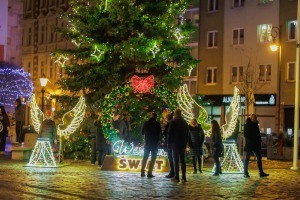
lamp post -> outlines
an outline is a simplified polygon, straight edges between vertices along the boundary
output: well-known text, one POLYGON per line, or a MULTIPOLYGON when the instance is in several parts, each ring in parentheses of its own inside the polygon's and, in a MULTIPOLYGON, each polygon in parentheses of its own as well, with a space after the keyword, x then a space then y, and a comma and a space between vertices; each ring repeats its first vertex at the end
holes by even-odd
POLYGON ((300 48, 300 28, 299 24, 300 20, 300 1, 298 1, 297 10, 297 36, 296 55, 296 64, 295 69, 296 67, 295 74, 295 98, 294 125, 294 139, 293 158, 293 166, 290 168, 293 170, 298 170, 298 165, 297 167, 298 161, 298 139, 299 119, 299 70, 300 48))
POLYGON ((44 98, 45 88, 47 84, 48 79, 46 78, 44 74, 43 74, 41 78, 40 77, 40 82, 42 89, 42 104, 41 109, 43 113, 44 111, 44 98))
POLYGON ((277 128, 278 134, 281 128, 281 61, 282 63, 281 54, 281 27, 279 27, 273 26, 271 32, 272 39, 272 43, 270 46, 271 51, 276 52, 274 51, 278 51, 278 87, 277 85, 278 101, 278 123, 277 128), (278 38, 278 42, 277 43, 276 38, 278 38))

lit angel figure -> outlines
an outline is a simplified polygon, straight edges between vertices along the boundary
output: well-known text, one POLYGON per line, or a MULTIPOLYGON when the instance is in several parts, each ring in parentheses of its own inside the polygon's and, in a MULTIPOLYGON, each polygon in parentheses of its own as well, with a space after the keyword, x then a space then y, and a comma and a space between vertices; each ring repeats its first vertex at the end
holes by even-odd
MULTIPOLYGON (((57 135, 60 136, 60 145, 59 154, 61 155, 61 148, 62 143, 61 142, 62 136, 68 136, 76 131, 79 127, 84 118, 86 108, 85 99, 81 96, 78 102, 74 108, 63 115, 62 119, 62 123, 57 125, 57 135)), ((50 144, 49 139, 45 138, 38 138, 37 142, 35 146, 32 154, 29 161, 28 166, 49 167, 54 167, 56 166, 52 151, 52 148, 50 144)), ((31 118, 35 131, 39 132, 42 123, 45 119, 43 112, 39 108, 36 102, 35 95, 33 95, 30 102, 31 107, 30 112, 31 118)), ((59 164, 61 157, 59 155, 59 164)))

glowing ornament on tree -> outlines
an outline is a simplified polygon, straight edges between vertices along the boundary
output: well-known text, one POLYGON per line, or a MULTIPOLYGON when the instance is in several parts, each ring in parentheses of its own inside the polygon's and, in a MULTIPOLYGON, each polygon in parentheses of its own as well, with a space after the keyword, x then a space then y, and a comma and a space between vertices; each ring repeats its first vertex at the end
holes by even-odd
POLYGON ((138 92, 139 93, 146 93, 151 92, 151 90, 154 86, 154 76, 152 76, 152 75, 145 78, 143 78, 139 77, 135 75, 131 78, 132 84, 132 86, 134 90, 134 93, 138 92))
POLYGON ((69 58, 63 55, 59 55, 59 57, 55 60, 54 64, 55 63, 59 64, 62 68, 66 65, 65 64, 69 59, 69 58))
POLYGON ((102 61, 104 58, 104 56, 103 56, 106 51, 107 51, 107 47, 104 45, 94 45, 94 48, 93 46, 94 51, 92 52, 91 57, 92 57, 98 62, 102 61))
POLYGON ((153 45, 150 49, 151 53, 153 54, 153 58, 155 58, 156 54, 161 50, 157 47, 156 40, 153 45))

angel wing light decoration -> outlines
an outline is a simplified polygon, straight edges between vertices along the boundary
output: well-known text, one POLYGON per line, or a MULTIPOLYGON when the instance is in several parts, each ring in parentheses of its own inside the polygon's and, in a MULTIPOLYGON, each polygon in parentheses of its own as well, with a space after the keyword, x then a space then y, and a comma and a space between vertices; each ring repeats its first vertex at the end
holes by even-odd
POLYGON ((210 128, 210 124, 208 124, 206 123, 208 116, 207 112, 206 111, 203 107, 196 103, 194 99, 193 99, 188 91, 187 85, 185 84, 182 86, 181 86, 177 95, 177 100, 183 116, 185 120, 189 123, 193 118, 198 115, 197 120, 199 124, 201 124, 202 127, 204 131, 208 131, 210 128))
POLYGON ((85 99, 82 95, 74 108, 70 111, 64 114, 62 119, 63 123, 58 125, 57 132, 57 134, 61 136, 65 136, 69 135, 75 131, 80 125, 84 118, 86 106, 85 101, 85 99))
POLYGON ((230 136, 231 136, 236 126, 239 114, 240 104, 240 99, 239 90, 235 85, 234 90, 234 95, 230 105, 226 112, 225 119, 226 123, 220 128, 222 128, 223 138, 225 140, 230 136))
MULTIPOLYGON (((78 102, 74 108, 70 111, 64 114, 62 120, 63 122, 57 126, 57 134, 61 136, 66 136, 71 134, 78 128, 79 128, 81 122, 83 121, 86 107, 85 100, 83 96, 81 96, 78 102)), ((37 132, 39 132, 41 124, 44 119, 44 115, 42 111, 39 108, 36 102, 35 95, 32 95, 32 97, 30 103, 31 107, 30 112, 31 118, 34 128, 37 132)))
POLYGON ((36 102, 36 99, 34 94, 33 94, 30 101, 30 114, 34 129, 37 132, 39 132, 42 121, 44 121, 44 114, 39 108, 36 102))

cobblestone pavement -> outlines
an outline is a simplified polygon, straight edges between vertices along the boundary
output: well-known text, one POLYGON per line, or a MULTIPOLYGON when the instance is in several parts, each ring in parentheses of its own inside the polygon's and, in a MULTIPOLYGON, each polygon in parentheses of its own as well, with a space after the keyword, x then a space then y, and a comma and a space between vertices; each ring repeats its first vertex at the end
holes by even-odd
POLYGON ((271 175, 267 178, 259 178, 255 160, 250 162, 250 178, 244 178, 242 174, 224 174, 218 177, 214 177, 210 172, 213 164, 212 160, 209 160, 204 163, 204 172, 201 174, 192 174, 193 170, 189 164, 187 178, 188 182, 184 183, 176 183, 164 177, 165 173, 155 173, 155 178, 140 177, 140 173, 134 172, 102 171, 95 166, 90 165, 88 161, 65 161, 66 165, 58 168, 41 168, 25 167, 26 162, 20 161, 11 161, 11 155, 8 154, 4 155, 0 155, 0 199, 300 199, 300 188, 299 171, 289 170, 293 162, 263 160, 264 170, 271 175))

